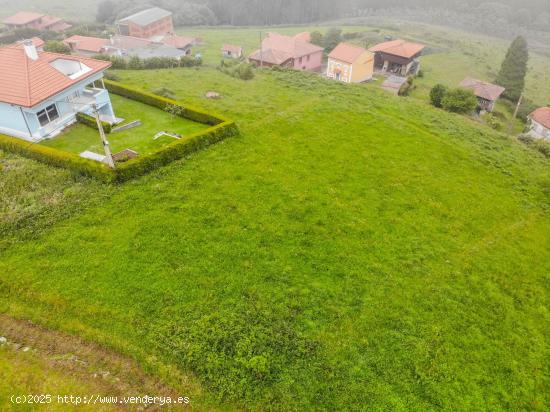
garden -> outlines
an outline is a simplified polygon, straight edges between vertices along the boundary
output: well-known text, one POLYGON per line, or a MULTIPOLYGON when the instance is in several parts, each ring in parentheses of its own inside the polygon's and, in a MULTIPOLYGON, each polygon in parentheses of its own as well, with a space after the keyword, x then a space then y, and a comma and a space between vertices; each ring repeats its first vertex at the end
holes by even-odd
MULTIPOLYGON (((138 126, 116 132, 112 132, 107 136, 113 153, 119 152, 126 149, 130 149, 141 155, 149 154, 178 139, 169 135, 182 137, 205 130, 209 126, 191 120, 180 117, 161 109, 111 93, 111 101, 117 117, 125 120, 119 126, 123 126, 132 122, 139 121, 138 126), (156 138, 157 133, 163 132, 169 133, 156 138)), ((42 141, 42 145, 78 154, 87 151, 103 154, 103 149, 98 130, 80 122, 68 128, 62 133, 54 138, 42 141)))

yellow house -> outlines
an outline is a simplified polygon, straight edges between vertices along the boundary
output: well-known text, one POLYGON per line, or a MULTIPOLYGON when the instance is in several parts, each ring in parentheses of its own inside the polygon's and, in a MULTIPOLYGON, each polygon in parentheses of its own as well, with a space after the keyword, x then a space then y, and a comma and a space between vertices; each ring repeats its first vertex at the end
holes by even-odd
POLYGON ((328 55, 327 77, 347 83, 360 83, 371 79, 374 72, 374 54, 364 48, 346 43, 341 43, 328 55))

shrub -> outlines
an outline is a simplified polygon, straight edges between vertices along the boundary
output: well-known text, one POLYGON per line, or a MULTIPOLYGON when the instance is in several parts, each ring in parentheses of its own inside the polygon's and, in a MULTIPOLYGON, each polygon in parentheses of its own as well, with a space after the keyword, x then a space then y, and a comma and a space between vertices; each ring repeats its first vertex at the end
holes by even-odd
POLYGON ((112 68, 120 70, 133 69, 131 70, 154 69, 173 68, 182 67, 191 67, 200 66, 203 60, 188 56, 184 56, 179 59, 172 57, 155 57, 142 59, 137 56, 133 56, 126 58, 115 55, 111 56, 103 54, 93 56, 93 57, 100 60, 109 61, 112 63, 112 68))
MULTIPOLYGON (((77 113, 76 115, 77 121, 87 126, 95 129, 98 130, 96 119, 92 116, 82 113, 77 113)), ((108 134, 111 133, 112 127, 110 123, 102 121, 101 123, 103 127, 104 132, 108 134)))
POLYGON ((447 92, 447 87, 441 84, 437 84, 431 89, 430 94, 430 101, 433 106, 440 108, 442 107, 442 102, 444 97, 447 92))
POLYGON ((442 100, 442 107, 446 110, 451 112, 464 114, 471 113, 475 110, 478 105, 477 99, 471 90, 461 89, 463 88, 454 89, 448 90, 442 100))
POLYGON ((218 69, 224 73, 236 78, 243 80, 250 80, 254 78, 254 72, 253 67, 251 64, 237 60, 231 61, 222 61, 218 69))
POLYGON ((45 43, 44 47, 44 51, 48 52, 64 54, 71 54, 71 48, 67 45, 61 41, 51 40, 45 43))
POLYGON ((522 134, 517 138, 529 147, 538 151, 542 154, 547 158, 550 158, 550 143, 546 141, 540 139, 536 139, 526 134, 522 134))
POLYGON ((398 95, 401 96, 408 96, 414 89, 413 83, 415 79, 411 76, 409 76, 406 81, 401 87, 399 90, 398 95))

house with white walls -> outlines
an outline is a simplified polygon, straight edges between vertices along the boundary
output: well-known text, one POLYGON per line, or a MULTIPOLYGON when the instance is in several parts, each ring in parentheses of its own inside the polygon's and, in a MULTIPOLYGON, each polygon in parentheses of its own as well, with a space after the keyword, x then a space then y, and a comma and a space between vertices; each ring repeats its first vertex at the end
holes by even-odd
POLYGON ((0 133, 35 142, 55 136, 67 126, 75 122, 77 112, 92 114, 97 110, 102 120, 114 123, 115 117, 108 91, 104 88, 103 79, 104 71, 110 66, 110 62, 84 57, 45 52, 37 49, 34 42, 29 40, 20 44, 16 44, 0 48, 0 133))

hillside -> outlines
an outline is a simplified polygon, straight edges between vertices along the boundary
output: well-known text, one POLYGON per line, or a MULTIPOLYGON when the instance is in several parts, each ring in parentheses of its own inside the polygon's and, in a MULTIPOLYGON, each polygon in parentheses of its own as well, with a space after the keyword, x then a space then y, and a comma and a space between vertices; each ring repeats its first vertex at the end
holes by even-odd
POLYGON ((136 358, 143 367, 166 380, 170 366, 201 381, 202 391, 179 384, 179 393, 190 394, 192 405, 274 410, 343 410, 359 404, 368 409, 446 410, 467 409, 548 409, 548 274, 550 270, 550 163, 539 154, 510 139, 466 119, 436 110, 415 99, 399 99, 364 85, 344 86, 306 74, 268 71, 245 83, 210 68, 116 73, 122 81, 148 90, 165 85, 180 99, 236 118, 243 134, 125 185, 107 186, 5 154, 0 159, 4 179, 0 185, 0 229, 4 240, 0 247, 0 311, 91 339, 136 358), (221 100, 209 101, 202 96, 211 89, 222 93, 221 100))

